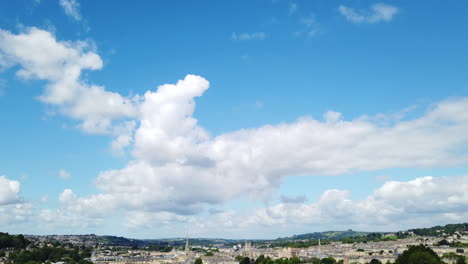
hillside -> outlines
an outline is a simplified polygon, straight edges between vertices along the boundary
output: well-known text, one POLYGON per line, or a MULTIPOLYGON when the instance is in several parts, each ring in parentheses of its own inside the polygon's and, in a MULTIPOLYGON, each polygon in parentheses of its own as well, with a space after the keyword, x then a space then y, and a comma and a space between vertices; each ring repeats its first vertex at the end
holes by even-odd
POLYGON ((348 230, 349 231, 332 231, 318 232, 310 233, 295 235, 291 237, 279 238, 276 240, 319 240, 317 239, 324 240, 341 240, 345 238, 354 237, 359 237, 368 235, 371 232, 364 232, 348 230))

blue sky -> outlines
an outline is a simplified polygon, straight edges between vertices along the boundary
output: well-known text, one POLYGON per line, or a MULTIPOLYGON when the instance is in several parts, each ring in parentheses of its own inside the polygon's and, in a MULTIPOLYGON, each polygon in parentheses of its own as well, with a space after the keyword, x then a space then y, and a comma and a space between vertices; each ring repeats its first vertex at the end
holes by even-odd
POLYGON ((391 230, 468 221, 467 137, 464 132, 468 127, 468 66, 467 3, 435 1, 152 1, 133 3, 127 1, 23 0, 0 3, 0 119, 2 123, 0 142, 0 221, 3 231, 15 233, 93 233, 155 238, 180 236, 272 238, 306 232, 334 229, 391 230))

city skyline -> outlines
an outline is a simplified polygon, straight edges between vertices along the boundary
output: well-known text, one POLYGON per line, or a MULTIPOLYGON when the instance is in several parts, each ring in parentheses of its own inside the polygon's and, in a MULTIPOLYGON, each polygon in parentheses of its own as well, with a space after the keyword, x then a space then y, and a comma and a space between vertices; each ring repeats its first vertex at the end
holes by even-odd
POLYGON ((0 223, 3 232, 33 234, 86 234, 113 235, 138 238, 189 237, 251 238, 267 239, 328 230, 394 231, 468 221, 468 37, 464 32, 468 24, 467 3, 434 1, 291 1, 287 0, 225 1, 159 1, 132 3, 121 1, 60 0, 26 0, 0 3, 0 119, 2 123, 0 146, 0 223))

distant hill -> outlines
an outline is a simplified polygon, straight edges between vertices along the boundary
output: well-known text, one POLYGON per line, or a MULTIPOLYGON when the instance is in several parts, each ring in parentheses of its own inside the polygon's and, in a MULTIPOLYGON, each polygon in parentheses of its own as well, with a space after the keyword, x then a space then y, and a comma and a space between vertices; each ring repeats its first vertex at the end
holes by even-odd
POLYGON ((125 238, 126 237, 110 236, 98 236, 98 242, 102 243, 106 245, 113 246, 139 246, 143 244, 143 241, 141 240, 125 238))
POLYGON ((364 232, 348 230, 349 231, 332 231, 318 232, 295 235, 291 237, 279 238, 276 240, 319 240, 317 239, 324 240, 341 240, 345 238, 366 236, 372 232, 364 232))
POLYGON ((436 236, 453 235, 455 232, 468 231, 468 223, 463 223, 459 224, 449 224, 442 226, 436 226, 428 228, 420 228, 410 229, 405 231, 393 232, 365 232, 349 230, 347 231, 331 231, 308 233, 296 235, 289 237, 275 239, 280 241, 282 240, 286 241, 305 240, 318 240, 318 239, 326 241, 327 240, 342 240, 347 238, 370 237, 374 236, 374 234, 379 234, 383 235, 392 233, 404 236, 411 232, 416 235, 425 236, 436 236))
MULTIPOLYGON (((305 247, 317 244, 319 239, 324 243, 331 241, 340 241, 347 243, 374 241, 382 241, 395 240, 407 237, 412 233, 422 236, 448 236, 461 231, 468 231, 468 223, 462 223, 460 224, 450 224, 442 226, 436 226, 428 228, 419 228, 396 232, 366 232, 349 230, 345 231, 331 231, 307 233, 269 240, 264 240, 248 239, 258 245, 267 246, 282 246, 305 247)), ((36 240, 41 237, 53 242, 55 241, 63 243, 81 243, 96 244, 111 246, 142 247, 147 247, 151 246, 156 247, 160 246, 181 247, 185 245, 186 238, 146 239, 136 239, 114 236, 99 236, 91 234, 89 235, 60 235, 38 236, 27 236, 28 239, 36 240)), ((190 245, 195 247, 200 246, 210 246, 223 244, 228 246, 243 243, 244 239, 199 238, 190 238, 190 245)), ((24 236, 12 236, 5 233, 0 233, 0 247, 19 246, 25 247, 24 236)))
POLYGON ((428 228, 421 228, 411 229, 407 231, 412 232, 417 235, 424 236, 437 236, 448 235, 452 235, 456 232, 464 231, 468 231, 468 223, 463 223, 459 224, 449 224, 442 226, 436 226, 428 228))

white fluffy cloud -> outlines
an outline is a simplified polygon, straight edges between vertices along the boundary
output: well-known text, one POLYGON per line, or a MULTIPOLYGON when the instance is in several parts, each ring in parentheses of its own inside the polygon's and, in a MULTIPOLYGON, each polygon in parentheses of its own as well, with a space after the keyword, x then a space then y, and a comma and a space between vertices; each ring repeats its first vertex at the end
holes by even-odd
POLYGON ((281 203, 267 208, 259 209, 249 220, 251 224, 284 226, 293 224, 306 226, 310 225, 319 226, 326 222, 328 226, 368 228, 375 230, 380 227, 384 228, 399 229, 406 227, 424 226, 439 223, 467 221, 468 215, 468 195, 466 191, 468 187, 468 176, 461 176, 457 177, 442 177, 438 178, 424 177, 406 182, 388 181, 363 200, 352 200, 350 191, 330 190, 324 192, 319 201, 307 204, 287 203, 281 203))
POLYGON ((23 79, 38 79, 47 81, 44 93, 40 96, 40 100, 46 103, 57 107, 59 112, 74 119, 82 122, 79 126, 85 131, 91 133, 110 133, 121 136, 114 131, 113 121, 136 117, 137 111, 134 106, 139 97, 127 98, 117 93, 108 91, 102 86, 87 84, 81 77, 83 70, 97 70, 102 68, 103 63, 99 55, 94 52, 90 43, 82 41, 71 42, 67 41, 57 41, 54 35, 49 32, 35 28, 28 28, 22 33, 16 35, 4 30, 0 30, 0 67, 5 68, 17 65, 21 66, 16 75, 23 79))
MULTIPOLYGON (((208 88, 209 82, 198 76, 189 75, 174 85, 161 85, 156 92, 146 92, 139 108, 139 125, 135 132, 132 148, 133 158, 124 169, 101 172, 96 181, 96 185, 105 199, 111 200, 114 207, 149 212, 169 212, 185 215, 201 212, 207 204, 215 205, 243 196, 258 200, 266 200, 273 196, 285 177, 301 175, 336 175, 359 171, 369 171, 390 168, 455 166, 468 164, 468 155, 463 152, 468 143, 468 97, 444 101, 435 105, 422 116, 412 120, 394 120, 390 123, 382 121, 381 114, 376 118, 365 116, 349 121, 344 120, 342 114, 331 111, 325 113, 323 122, 307 116, 289 124, 269 125, 254 129, 246 129, 211 137, 192 116, 195 108, 194 98, 200 96, 208 88)), ((346 201, 346 193, 330 191, 327 196, 346 201)), ((315 217, 315 215, 306 211, 317 210, 303 203, 302 213, 315 217)), ((76 206, 84 206, 78 198, 76 206)), ((96 207, 104 203, 96 202, 96 207)), ((343 209, 348 208, 344 202, 343 209)), ((100 199, 98 195, 92 199, 100 199)))
MULTIPOLYGON (((105 217, 119 210, 149 215, 149 219, 171 219, 184 220, 184 216, 196 214, 204 210, 207 205, 216 205, 244 196, 256 200, 267 200, 275 195, 285 177, 307 175, 333 175, 390 168, 425 168, 467 165, 468 125, 468 97, 441 101, 418 118, 403 121, 403 116, 365 116, 346 121, 341 113, 328 110, 321 119, 303 117, 294 122, 241 130, 214 136, 210 135, 193 116, 195 109, 195 98, 200 97, 209 87, 209 82, 200 76, 189 75, 175 84, 161 85, 154 91, 128 98, 106 90, 102 87, 88 84, 80 78, 82 71, 102 68, 101 58, 84 42, 59 42, 51 33, 31 27, 26 32, 16 35, 6 31, 0 31, 0 64, 3 68, 20 65, 17 75, 21 78, 47 80, 45 93, 40 97, 43 102, 57 106, 61 113, 82 122, 81 127, 88 132, 113 134, 117 139, 111 144, 116 153, 127 148, 131 150, 131 161, 122 168, 101 172, 95 181, 99 193, 81 198, 68 188, 60 196, 61 206, 55 210, 42 210, 41 219, 47 222, 89 226, 103 221, 105 217)), ((391 207, 392 199, 385 190, 398 183, 388 183, 365 201, 351 201, 347 191, 332 190, 325 192, 318 203, 292 202, 284 203, 257 213, 255 217, 271 224, 286 223, 290 221, 312 222, 329 218, 344 219, 358 209, 377 213, 377 221, 383 222, 400 212, 401 208, 391 207), (297 218, 290 220, 284 213, 288 211, 297 218)), ((439 206, 435 203, 428 205, 452 216, 466 203, 463 196, 449 196, 441 191, 438 197, 441 201, 448 197, 453 203, 439 206), (451 208, 450 213, 443 208, 451 208)), ((8 184, 10 192, 0 190, 5 204, 18 198, 18 192, 8 184)), ((399 189, 419 184, 428 190, 427 182, 436 181, 432 179, 402 184, 399 189)), ((148 225, 133 219, 129 226, 148 225)), ((216 214, 223 218, 236 217, 231 213, 216 214)))
POLYGON ((45 209, 40 212, 39 217, 40 220, 55 227, 90 227, 95 226, 103 222, 105 217, 108 216, 111 211, 115 209, 115 204, 113 198, 108 195, 95 195, 82 198, 78 197, 71 189, 66 189, 60 194, 59 199, 61 205, 58 209, 54 210, 45 209))
POLYGON ((65 13, 65 14, 78 21, 80 21, 82 17, 81 16, 79 9, 80 5, 78 1, 74 0, 60 0, 59 3, 60 5, 63 9, 65 13))
POLYGON ((7 178, 4 176, 0 176, 0 206, 5 205, 17 203, 20 201, 20 183, 19 181, 11 180, 7 178))
POLYGON ((268 237, 282 235, 290 235, 294 232, 303 232, 312 230, 337 229, 384 230, 388 231, 432 225, 466 221, 468 217, 468 196, 466 192, 468 185, 468 176, 452 176, 450 177, 422 177, 406 182, 390 181, 385 183, 368 196, 362 199, 352 199, 352 192, 345 190, 326 190, 317 201, 306 203, 304 197, 299 197, 293 200, 287 199, 278 204, 263 208, 240 211, 222 211, 206 216, 184 216, 168 212, 130 212, 127 216, 126 223, 127 227, 136 228, 143 228, 160 232, 178 233, 174 226, 181 232, 181 229, 193 236, 210 234, 214 236, 220 235, 239 238, 239 234, 248 234, 254 237, 268 237), (271 229, 276 231, 273 235, 271 229))
POLYGON ((0 176, 0 224, 6 226, 10 226, 26 222, 33 213, 33 205, 29 203, 22 201, 20 195, 21 189, 21 185, 19 181, 11 180, 4 176, 0 176))
POLYGON ((384 22, 388 22, 392 20, 394 16, 399 12, 397 7, 381 3, 378 3, 373 5, 369 11, 357 11, 353 8, 348 7, 341 4, 338 9, 341 14, 349 21, 355 23, 376 23, 384 21, 384 22))
POLYGON ((34 206, 30 203, 15 203, 17 204, 12 204, 0 206, 0 223, 3 226, 11 226, 16 225, 30 221, 30 217, 34 215, 34 206))

